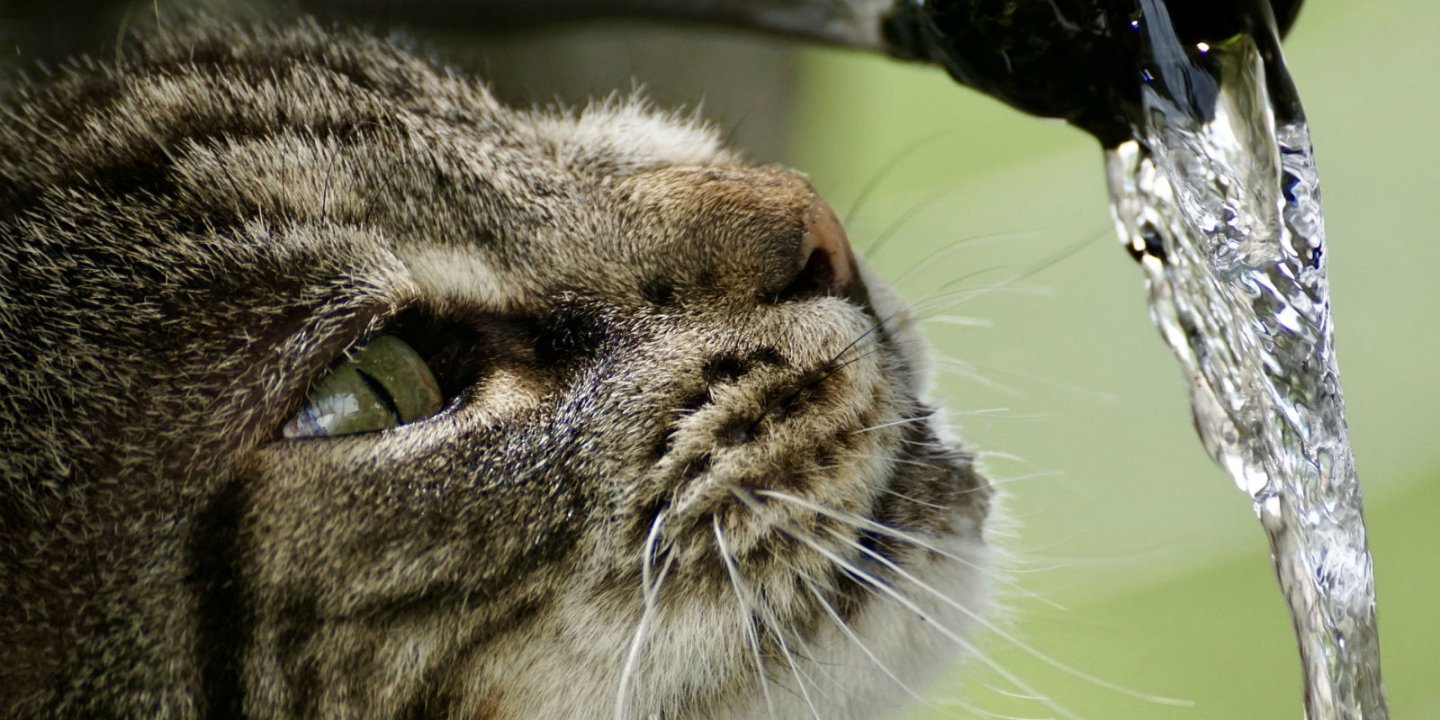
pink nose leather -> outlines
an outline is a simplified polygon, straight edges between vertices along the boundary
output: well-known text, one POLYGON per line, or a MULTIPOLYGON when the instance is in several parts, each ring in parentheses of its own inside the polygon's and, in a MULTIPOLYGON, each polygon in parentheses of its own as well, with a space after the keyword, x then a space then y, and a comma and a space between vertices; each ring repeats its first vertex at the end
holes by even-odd
POLYGON ((798 273, 795 283, 802 283, 817 292, 829 295, 843 297, 849 295, 856 279, 857 272, 854 255, 841 222, 829 204, 823 199, 817 196, 805 211, 804 222, 805 228, 800 247, 798 273))

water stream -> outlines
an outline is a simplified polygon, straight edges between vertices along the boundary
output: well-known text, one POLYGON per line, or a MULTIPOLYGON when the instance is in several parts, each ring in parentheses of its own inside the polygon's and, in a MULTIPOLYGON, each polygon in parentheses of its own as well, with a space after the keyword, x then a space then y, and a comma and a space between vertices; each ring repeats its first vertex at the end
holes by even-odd
MULTIPOLYGON (((1241 34, 1214 45, 1203 43, 1183 47, 1161 27, 1149 34, 1149 57, 1141 89, 1142 119, 1134 138, 1105 151, 1113 212, 1122 240, 1144 269, 1153 321, 1180 361, 1190 389, 1195 425, 1207 450, 1250 498, 1270 543, 1275 570, 1292 615, 1304 670, 1306 718, 1378 720, 1388 715, 1380 671, 1372 570, 1334 349, 1318 179, 1309 133, 1274 39, 1241 34), (1197 95, 1213 101, 1213 112, 1195 113, 1191 102, 1197 95), (1204 73, 1185 73, 1189 57, 1204 73)), ((1163 6, 1145 18, 1153 27, 1163 24, 1163 6)))
POLYGON ((1122 240, 1144 270, 1153 319, 1180 362, 1190 390, 1195 426, 1207 450, 1250 498, 1270 544, 1274 567, 1294 624, 1305 681, 1305 715, 1311 720, 1385 720, 1388 710, 1381 680, 1373 576, 1333 341, 1318 177, 1303 109, 1283 62, 1279 38, 1295 19, 1301 0, 1045 0, 899 0, 882 28, 889 53, 939 64, 956 80, 1033 114, 1066 119, 1104 144, 1114 217, 1122 240))

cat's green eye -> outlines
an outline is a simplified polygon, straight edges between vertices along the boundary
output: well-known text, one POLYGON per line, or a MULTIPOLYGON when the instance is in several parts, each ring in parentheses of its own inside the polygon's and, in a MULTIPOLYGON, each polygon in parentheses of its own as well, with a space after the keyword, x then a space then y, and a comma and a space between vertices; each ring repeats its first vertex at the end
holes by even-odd
POLYGON ((392 335, 379 335, 353 352, 351 357, 325 377, 311 392, 304 407, 282 428, 284 438, 305 438, 334 436, 382 430, 430 416, 442 409, 443 397, 436 379, 424 360, 410 345, 392 335))

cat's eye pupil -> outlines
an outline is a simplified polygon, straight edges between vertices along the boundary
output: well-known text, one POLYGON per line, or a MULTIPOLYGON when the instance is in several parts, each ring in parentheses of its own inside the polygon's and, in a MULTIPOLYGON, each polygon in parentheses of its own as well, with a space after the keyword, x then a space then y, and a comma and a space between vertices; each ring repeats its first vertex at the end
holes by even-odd
POLYGON ((443 397, 436 379, 422 357, 408 344, 393 335, 380 335, 353 352, 350 357, 328 375, 310 392, 304 407, 281 429, 285 438, 327 437, 383 430, 433 415, 443 407, 443 397))

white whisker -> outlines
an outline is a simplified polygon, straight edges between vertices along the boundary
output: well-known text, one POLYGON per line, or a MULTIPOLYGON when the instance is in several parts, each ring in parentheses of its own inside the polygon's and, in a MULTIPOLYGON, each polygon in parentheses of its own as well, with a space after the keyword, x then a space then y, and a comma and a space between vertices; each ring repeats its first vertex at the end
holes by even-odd
POLYGON ((975 300, 993 294, 1002 292, 1045 297, 1053 296, 1052 288, 1015 285, 1011 283, 1002 283, 946 291, 937 293, 928 298, 918 301, 912 306, 913 318, 918 322, 934 315, 937 311, 946 310, 965 302, 975 300))
POLYGON ((986 683, 985 687, 989 690, 997 694, 1013 699, 1032 702, 1040 701, 1044 699, 1032 694, 1012 691, 986 683))
MULTIPOLYGON (((763 605, 758 608, 761 612, 761 621, 769 628, 786 660, 787 664, 796 680, 798 690, 815 720, 822 720, 821 716, 810 695, 805 682, 806 675, 802 673, 785 637, 784 632, 775 619, 769 617, 763 605)), ((742 489, 732 485, 728 489, 733 495, 758 515, 762 514, 758 503, 755 499, 742 489)))
POLYGON ((1179 707, 1193 707, 1193 702, 1181 699, 1140 692, 1103 679, 1060 661, 1040 651, 1019 638, 987 620, 980 614, 955 601, 882 555, 842 535, 831 531, 832 537, 875 560, 921 589, 960 612, 976 623, 1040 661, 1062 672, 1100 687, 1134 698, 1154 703, 1179 707))
POLYGON ((939 200, 956 189, 956 185, 950 184, 935 189, 907 208, 882 230, 869 245, 862 249, 862 254, 868 259, 876 258, 883 247, 922 212, 939 200))
MULTIPOLYGON (((1044 717, 1018 716, 998 713, 952 696, 934 700, 933 703, 942 707, 947 706, 953 706, 973 715, 994 720, 1054 720, 1051 716, 1044 717)), ((1001 691, 987 684, 986 688, 994 689, 998 694, 1010 696, 1015 694, 1001 691)))
POLYGON ((648 636, 650 626, 656 612, 660 588, 672 565, 675 555, 667 555, 666 561, 657 576, 654 571, 654 558, 658 541, 668 512, 662 510, 655 517, 642 549, 641 585, 643 609, 627 651, 626 658, 617 687, 616 700, 613 716, 615 720, 626 720, 626 705, 630 692, 630 688, 643 646, 648 636))
POLYGON ((748 586, 740 575, 721 528, 718 515, 712 515, 712 523, 719 553, 725 566, 740 605, 741 614, 748 643, 750 647, 757 677, 759 681, 769 716, 773 719, 776 715, 762 656, 758 635, 753 620, 756 612, 751 609, 757 604, 748 586))
POLYGON ((1038 237, 1037 233, 1029 232, 1019 233, 1000 233, 988 235, 974 236, 962 238, 943 247, 918 260, 906 271, 900 275, 890 284, 894 287, 901 288, 911 278, 927 269, 936 267, 935 263, 965 249, 970 243, 985 242, 997 240, 1030 240, 1038 237))
POLYGON ((858 434, 883 429, 889 427, 914 423, 918 423, 927 421, 933 417, 935 413, 931 412, 914 417, 903 418, 893 421, 870 426, 853 431, 852 434, 858 434))
MULTIPOLYGON (((907 465, 917 467, 928 469, 933 469, 933 465, 922 461, 881 455, 862 453, 847 453, 847 457, 864 458, 907 465)), ((831 468, 840 467, 839 463, 829 466, 831 468)), ((945 509, 938 506, 932 506, 938 509, 945 509)))
MULTIPOLYGON (((998 662, 979 651, 977 647, 918 606, 914 601, 902 594, 887 583, 839 556, 810 537, 785 527, 779 529, 829 560, 845 572, 874 590, 884 594, 903 606, 960 648, 994 671, 1002 678, 1026 692, 1034 693, 1043 698, 1039 693, 998 662)), ((1082 720, 1080 717, 1049 698, 1041 700, 1047 708, 1069 720, 1082 720)))
MULTIPOLYGON (((1062 611, 1067 610, 1063 606, 1015 583, 1002 575, 985 566, 943 549, 915 535, 862 516, 843 512, 832 508, 828 508, 796 496, 781 491, 759 490, 758 495, 775 499, 830 518, 846 525, 889 537, 936 554, 969 568, 1025 596, 1062 611)), ((855 544, 848 539, 846 544, 855 544)))
POLYGON ((990 388, 1009 396, 1017 396, 1022 394, 1013 387, 990 378, 983 374, 978 366, 969 362, 947 357, 940 356, 935 358, 934 365, 938 371, 973 382, 981 386, 990 388))
POLYGON ((917 320, 917 323, 926 324, 939 324, 966 327, 972 327, 987 328, 994 327, 994 322, 987 319, 956 315, 932 315, 917 320))
POLYGON ((899 687, 913 698, 929 707, 932 703, 912 689, 897 676, 860 638, 839 615, 812 582, 806 579, 805 584, 821 606, 832 619, 840 630, 888 677, 899 687))
POLYGON ((848 227, 859 214, 872 195, 900 164, 915 152, 942 137, 953 132, 953 129, 945 129, 920 138, 893 155, 880 166, 861 189, 844 215, 843 224, 848 227))

